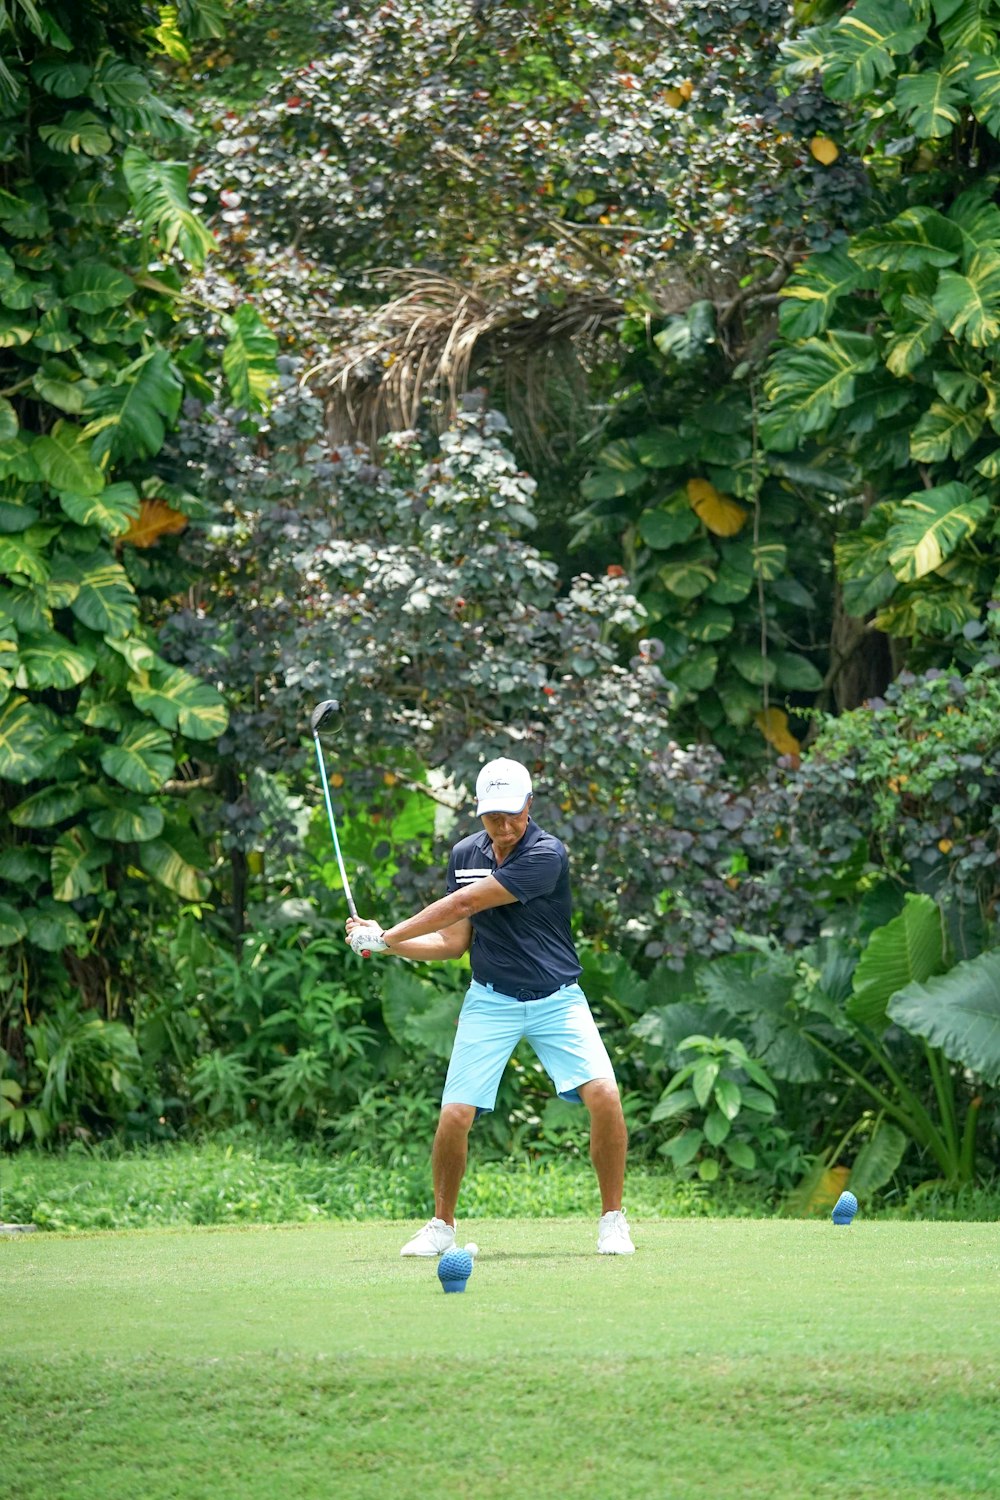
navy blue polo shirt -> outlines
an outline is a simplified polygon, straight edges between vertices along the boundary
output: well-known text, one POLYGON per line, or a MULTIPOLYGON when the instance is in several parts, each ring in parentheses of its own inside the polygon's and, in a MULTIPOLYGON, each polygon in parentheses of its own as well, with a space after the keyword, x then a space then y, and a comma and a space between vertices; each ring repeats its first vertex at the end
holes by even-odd
POLYGON ((484 829, 456 843, 450 855, 447 888, 450 894, 492 874, 517 900, 513 903, 477 912, 472 918, 471 964, 474 978, 512 996, 525 989, 544 996, 577 979, 582 971, 571 934, 571 896, 568 853, 563 843, 529 819, 525 834, 500 866, 496 862, 490 837, 484 829))

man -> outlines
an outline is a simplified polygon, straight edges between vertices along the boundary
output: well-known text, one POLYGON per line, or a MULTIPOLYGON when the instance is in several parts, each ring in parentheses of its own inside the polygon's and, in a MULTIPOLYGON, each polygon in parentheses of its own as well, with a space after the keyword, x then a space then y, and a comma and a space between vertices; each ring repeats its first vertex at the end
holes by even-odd
POLYGON ((601 1254, 631 1254, 634 1250, 622 1204, 627 1133, 614 1071, 578 980, 581 968, 571 935, 571 898, 566 847, 531 819, 532 781, 525 765, 503 757, 483 766, 476 783, 477 809, 484 830, 457 842, 450 855, 446 896, 386 930, 355 918, 347 921, 348 939, 354 951, 389 952, 414 960, 458 958, 471 949, 472 978, 461 1011, 432 1152, 435 1216, 402 1248, 402 1256, 438 1256, 455 1245, 455 1208, 466 1165, 468 1132, 477 1114, 492 1110, 503 1071, 521 1037, 527 1037, 562 1098, 583 1102, 591 1115, 590 1152, 603 1200, 596 1247, 601 1254))

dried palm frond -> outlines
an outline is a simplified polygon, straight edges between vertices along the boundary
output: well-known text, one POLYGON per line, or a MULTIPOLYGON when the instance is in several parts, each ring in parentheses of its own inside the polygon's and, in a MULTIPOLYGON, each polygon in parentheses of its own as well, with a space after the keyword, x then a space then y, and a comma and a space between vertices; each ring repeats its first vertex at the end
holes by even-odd
POLYGON ((423 403, 429 404, 440 426, 453 418, 470 386, 495 372, 504 386, 506 410, 527 452, 546 457, 571 413, 581 413, 588 350, 619 323, 624 311, 621 300, 598 292, 568 293, 561 306, 545 306, 518 294, 507 279, 469 288, 444 275, 432 272, 380 273, 402 285, 401 293, 365 319, 369 337, 309 370, 304 378, 326 398, 332 438, 336 441, 360 440, 372 444, 388 432, 416 428, 423 403))

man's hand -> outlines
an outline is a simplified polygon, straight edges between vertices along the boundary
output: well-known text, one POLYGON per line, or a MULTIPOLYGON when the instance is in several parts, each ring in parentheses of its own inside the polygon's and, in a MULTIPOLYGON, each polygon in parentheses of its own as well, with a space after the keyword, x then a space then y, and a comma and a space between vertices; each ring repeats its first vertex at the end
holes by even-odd
POLYGON ((382 934, 382 930, 377 922, 351 918, 347 922, 347 941, 353 952, 360 956, 368 956, 375 953, 387 951, 388 947, 382 934))

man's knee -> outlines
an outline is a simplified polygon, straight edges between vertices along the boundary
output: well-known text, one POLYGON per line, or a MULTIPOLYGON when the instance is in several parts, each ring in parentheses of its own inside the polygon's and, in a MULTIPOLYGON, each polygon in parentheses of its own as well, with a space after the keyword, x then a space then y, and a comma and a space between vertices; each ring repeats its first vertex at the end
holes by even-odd
POLYGON ((476 1107, 457 1103, 450 1103, 442 1106, 437 1129, 439 1135, 444 1136, 467 1135, 476 1117, 476 1107))
POLYGON ((617 1118, 622 1115, 620 1095, 617 1083, 613 1078, 600 1078, 591 1080, 580 1086, 578 1092, 590 1114, 617 1118))

